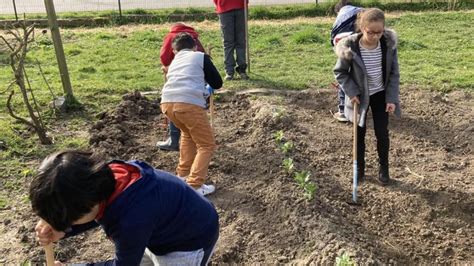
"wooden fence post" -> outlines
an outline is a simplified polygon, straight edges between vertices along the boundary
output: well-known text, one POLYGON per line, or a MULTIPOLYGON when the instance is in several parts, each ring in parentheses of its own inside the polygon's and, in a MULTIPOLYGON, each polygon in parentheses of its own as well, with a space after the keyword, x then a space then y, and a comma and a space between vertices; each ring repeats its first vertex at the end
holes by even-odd
POLYGON ((74 98, 72 88, 65 56, 62 42, 59 29, 53 0, 44 0, 48 17, 48 21, 51 32, 52 37, 55 50, 60 73, 60 75, 66 100, 65 105, 67 107, 74 103, 78 103, 74 98))
POLYGON ((122 13, 121 4, 121 0, 118 0, 119 12, 120 20, 122 20, 122 13))
POLYGON ((14 10, 16 21, 18 21, 18 17, 16 5, 16 0, 13 0, 13 4, 14 10))

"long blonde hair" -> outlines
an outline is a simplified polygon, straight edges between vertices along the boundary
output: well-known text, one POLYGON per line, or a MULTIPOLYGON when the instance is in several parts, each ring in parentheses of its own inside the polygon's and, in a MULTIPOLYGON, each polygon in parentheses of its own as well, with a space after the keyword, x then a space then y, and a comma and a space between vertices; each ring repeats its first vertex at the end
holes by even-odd
POLYGON ((361 29, 371 22, 378 22, 380 21, 384 23, 385 26, 385 16, 383 11, 377 8, 367 8, 369 9, 365 9, 357 14, 356 27, 356 31, 360 33, 361 29))

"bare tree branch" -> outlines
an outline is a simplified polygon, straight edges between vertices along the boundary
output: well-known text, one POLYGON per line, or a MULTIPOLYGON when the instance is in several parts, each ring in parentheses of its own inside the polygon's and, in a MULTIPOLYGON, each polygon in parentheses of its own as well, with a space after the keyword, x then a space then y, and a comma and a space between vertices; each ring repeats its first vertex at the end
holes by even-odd
POLYGON ((7 108, 10 115, 18 121, 33 128, 38 136, 42 144, 52 144, 51 139, 47 136, 44 124, 42 120, 41 113, 33 92, 32 88, 25 69, 25 61, 28 50, 28 45, 32 40, 31 36, 34 35, 34 25, 27 27, 25 20, 21 23, 16 24, 12 27, 18 26, 21 29, 22 33, 16 28, 12 28, 6 33, 13 36, 12 42, 17 41, 13 46, 7 39, 2 37, 3 40, 11 50, 10 57, 10 65, 13 71, 15 78, 15 83, 18 87, 21 93, 23 100, 25 106, 32 121, 30 121, 15 114, 11 105, 12 98, 14 94, 14 90, 11 91, 7 103, 7 108), (30 93, 35 109, 31 105, 28 93, 30 93), (25 78, 27 83, 25 85, 25 78))
POLYGON ((0 37, 7 46, 8 46, 11 51, 14 51, 15 50, 5 38, 4 36, 0 36, 0 37))
POLYGON ((10 93, 10 94, 7 101, 7 108, 9 113, 13 118, 22 123, 30 127, 35 128, 35 125, 27 120, 15 114, 11 105, 11 101, 14 94, 14 90, 13 89, 10 93))
POLYGON ((38 116, 38 119, 42 127, 45 128, 39 107, 35 97, 34 94, 30 81, 27 75, 26 69, 23 66, 23 73, 27 82, 29 90, 30 93, 33 101, 33 103, 35 107, 36 112, 38 116))
POLYGON ((54 100, 56 97, 56 96, 53 91, 49 83, 46 78, 42 69, 42 67, 40 62, 37 58, 36 61, 36 62, 38 66, 41 76, 42 74, 43 79, 47 86, 54 100))

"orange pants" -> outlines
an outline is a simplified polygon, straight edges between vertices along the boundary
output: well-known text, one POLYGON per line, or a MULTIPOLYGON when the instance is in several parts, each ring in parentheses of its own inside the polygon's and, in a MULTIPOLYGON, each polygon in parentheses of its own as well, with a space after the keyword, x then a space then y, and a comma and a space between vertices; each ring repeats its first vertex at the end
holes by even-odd
POLYGON ((216 148, 214 133, 209 122, 206 110, 196 105, 184 103, 162 103, 161 108, 162 112, 181 130, 180 153, 179 163, 176 170, 179 177, 187 177, 186 182, 194 188, 199 188, 207 180, 208 168, 212 156, 216 148))

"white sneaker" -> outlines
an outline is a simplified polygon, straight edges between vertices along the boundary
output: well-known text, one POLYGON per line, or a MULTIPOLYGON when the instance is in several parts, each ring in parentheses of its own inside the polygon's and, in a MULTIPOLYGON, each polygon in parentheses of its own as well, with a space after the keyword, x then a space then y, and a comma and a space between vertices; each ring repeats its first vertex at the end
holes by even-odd
POLYGON ((194 190, 197 192, 197 193, 203 196, 205 196, 214 192, 215 190, 215 186, 212 185, 208 185, 204 184, 199 188, 194 190))
POLYGON ((333 116, 337 121, 342 122, 348 122, 349 120, 345 117, 344 113, 339 112, 336 112, 336 114, 335 112, 333 116))

